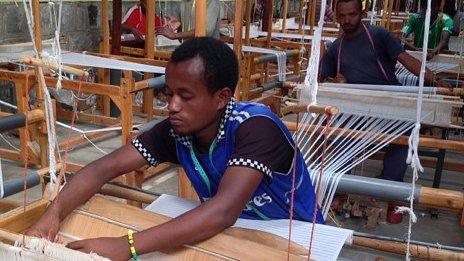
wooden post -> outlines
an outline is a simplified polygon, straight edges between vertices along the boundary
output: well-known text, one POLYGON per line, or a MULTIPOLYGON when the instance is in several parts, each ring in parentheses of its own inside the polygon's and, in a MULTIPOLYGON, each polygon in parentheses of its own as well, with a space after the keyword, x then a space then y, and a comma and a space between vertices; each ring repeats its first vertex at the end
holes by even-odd
POLYGON ((116 55, 120 54, 121 40, 121 33, 122 11, 122 0, 113 0, 113 12, 112 33, 112 55, 116 55))
MULTIPOLYGON (((155 13, 156 15, 155 8, 155 0, 148 0, 146 8, 146 16, 147 22, 146 20, 147 29, 146 27, 145 48, 145 57, 149 59, 154 59, 155 47, 155 13)), ((150 121, 153 117, 153 108, 154 92, 151 88, 143 91, 143 103, 142 107, 144 112, 146 113, 147 121, 150 121)), ((144 75, 144 79, 148 79, 153 77, 153 74, 145 73, 144 75)))
POLYGON ((315 24, 316 14, 317 2, 319 2, 315 0, 311 0, 310 18, 309 20, 310 26, 310 33, 308 34, 313 35, 314 33, 314 28, 315 24))
POLYGON ((287 17, 288 13, 288 0, 281 0, 283 1, 283 5, 282 24, 281 32, 284 33, 286 28, 287 17))
POLYGON ((197 37, 206 36, 206 15, 207 17, 206 8, 206 0, 196 0, 195 5, 195 36, 197 37))
MULTIPOLYGON (((233 49, 237 57, 239 65, 239 70, 241 70, 241 66, 242 57, 241 53, 242 45, 242 21, 243 17, 242 10, 242 1, 240 0, 236 0, 235 3, 235 9, 234 30, 234 38, 233 49)), ((236 87, 235 91, 234 96, 237 100, 240 100, 240 92, 241 90, 240 85, 239 83, 236 87)))
POLYGON ((389 30, 390 30, 391 24, 391 18, 393 9, 394 1, 395 0, 387 0, 388 4, 387 18, 386 25, 386 29, 389 30))
POLYGON ((253 4, 252 0, 246 0, 245 19, 245 45, 249 45, 250 43, 250 24, 252 23, 253 19, 251 16, 252 14, 251 15, 252 4, 253 4))
POLYGON ((121 136, 122 140, 122 144, 124 145, 130 142, 131 138, 132 124, 132 94, 130 93, 131 89, 135 84, 133 78, 122 78, 121 81, 120 93, 121 105, 120 109, 121 113, 121 122, 122 132, 121 136))
MULTIPOLYGON (((104 54, 110 54, 110 40, 109 17, 109 0, 102 0, 102 18, 101 22, 102 26, 102 41, 101 48, 100 52, 104 54)), ((110 80, 109 79, 109 69, 98 69, 99 83, 109 84, 110 80)), ((102 105, 103 115, 110 116, 110 98, 107 96, 102 96, 102 105)))
POLYGON ((254 55, 251 53, 244 57, 242 64, 243 66, 241 72, 241 81, 242 79, 241 88, 241 96, 242 100, 249 100, 250 81, 252 68, 254 59, 254 55))
POLYGON ((265 3, 263 19, 263 30, 267 32, 266 45, 267 48, 270 48, 270 45, 272 37, 273 19, 273 0, 266 0, 265 3))
MULTIPOLYGON (((23 163, 29 162, 30 163, 35 163, 46 164, 46 158, 43 159, 41 158, 42 154, 39 155, 36 150, 35 150, 31 141, 31 134, 29 134, 29 130, 32 128, 36 130, 37 126, 39 126, 42 124, 34 124, 34 126, 30 126, 30 129, 22 128, 19 129, 19 135, 21 147, 20 156, 23 163)), ((15 84, 16 93, 17 107, 18 111, 22 113, 27 116, 29 112, 27 105, 28 86, 26 86, 25 81, 16 81, 15 84)), ((48 146, 47 137, 39 132, 37 131, 33 131, 37 134, 37 138, 40 149, 39 154, 43 151, 48 152, 48 146)), ((45 157, 47 156, 45 153, 45 157)))
MULTIPOLYGON (((40 59, 40 52, 42 52, 41 22, 40 7, 39 0, 34 0, 32 3, 32 8, 34 23, 34 40, 38 54, 36 57, 40 59)), ((42 72, 42 68, 37 66, 35 70, 36 79, 38 84, 36 90, 40 110, 45 108, 45 103, 43 90, 46 86, 43 86, 43 82, 39 79, 39 76, 42 72)), ((45 148, 48 144, 46 137, 48 133, 46 122, 44 121, 39 128, 38 134, 39 138, 38 140, 40 148, 45 148)), ((48 150, 43 150, 45 151, 40 151, 40 157, 41 167, 48 166, 48 150)))
POLYGON ((195 200, 199 200, 198 196, 195 191, 183 168, 179 166, 178 171, 178 196, 185 199, 195 200))
MULTIPOLYGON (((34 26, 33 31, 35 44, 38 52, 40 53, 42 50, 42 45, 41 28, 41 24, 40 5, 39 0, 33 0, 32 5, 32 10, 34 22, 34 26)), ((39 58, 41 57, 36 57, 39 58)))
POLYGON ((298 33, 301 34, 303 33, 303 31, 305 20, 304 16, 305 12, 306 0, 300 0, 299 20, 298 25, 298 33))
MULTIPOLYGON (((132 119, 132 98, 133 96, 130 92, 135 84, 133 78, 122 78, 121 81, 120 94, 121 104, 120 108, 121 114, 121 122, 122 132, 121 136, 123 145, 127 144, 131 141, 132 119)), ((137 182, 136 174, 137 174, 134 170, 133 172, 125 174, 126 184, 132 186, 141 186, 137 182)), ((140 207, 142 206, 140 202, 128 200, 127 203, 134 206, 140 207)))

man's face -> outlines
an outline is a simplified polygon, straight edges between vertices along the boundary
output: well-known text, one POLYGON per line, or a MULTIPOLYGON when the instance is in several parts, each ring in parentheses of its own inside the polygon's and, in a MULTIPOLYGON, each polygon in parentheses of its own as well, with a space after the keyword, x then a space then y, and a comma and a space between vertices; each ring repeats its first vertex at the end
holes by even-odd
MULTIPOLYGON (((434 2, 435 1, 432 1, 431 10, 431 17, 436 17, 440 11, 440 5, 438 1, 434 2)), ((425 1, 421 3, 421 13, 425 18, 425 15, 427 8, 428 1, 425 1)), ((432 20, 431 22, 433 22, 432 20)))
POLYGON ((213 94, 209 92, 203 80, 204 66, 201 58, 197 56, 191 59, 180 62, 176 64, 169 62, 166 68, 166 89, 165 93, 168 103, 169 119, 173 129, 179 135, 194 134, 206 128, 216 122, 227 102, 223 95, 221 97, 221 90, 213 94))
POLYGON ((340 24, 342 28, 345 33, 352 33, 356 31, 360 25, 361 21, 361 10, 359 10, 359 7, 357 1, 350 1, 348 2, 339 2, 337 6, 337 20, 340 24))

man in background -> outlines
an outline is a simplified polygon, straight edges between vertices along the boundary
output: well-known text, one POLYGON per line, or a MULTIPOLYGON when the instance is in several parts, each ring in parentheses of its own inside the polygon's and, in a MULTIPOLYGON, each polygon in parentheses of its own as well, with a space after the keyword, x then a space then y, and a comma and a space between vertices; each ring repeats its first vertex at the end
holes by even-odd
MULTIPOLYGON (((144 40, 145 38, 147 28, 146 17, 146 6, 147 0, 141 0, 139 3, 131 7, 125 15, 122 20, 122 28, 123 32, 128 33, 132 33, 135 37, 136 40, 144 40)), ((159 17, 155 15, 155 26, 163 26, 163 22, 159 17)))
MULTIPOLYGON (((448 14, 440 12, 440 7, 441 1, 437 0, 431 0, 431 10, 430 31, 428 41, 428 59, 430 59, 441 52, 442 50, 447 49, 449 39, 453 31, 453 21, 448 14)), ((413 34, 413 43, 405 42, 405 45, 407 49, 418 51, 422 49, 424 39, 425 17, 427 4, 427 0, 421 0, 421 9, 420 13, 410 15, 410 16, 406 24, 402 30, 403 37, 407 37, 411 34, 413 34)))
MULTIPOLYGON (((193 38, 195 35, 195 0, 182 0, 180 3, 180 8, 172 15, 179 23, 179 27, 176 32, 175 29, 170 26, 156 27, 156 34, 164 36, 172 40, 176 39, 179 40, 184 40, 193 38)), ((206 15, 206 36, 216 38, 214 39, 219 39, 220 35, 220 13, 221 9, 219 0, 207 0, 206 15)), ((171 21, 172 24, 176 21, 171 21)))

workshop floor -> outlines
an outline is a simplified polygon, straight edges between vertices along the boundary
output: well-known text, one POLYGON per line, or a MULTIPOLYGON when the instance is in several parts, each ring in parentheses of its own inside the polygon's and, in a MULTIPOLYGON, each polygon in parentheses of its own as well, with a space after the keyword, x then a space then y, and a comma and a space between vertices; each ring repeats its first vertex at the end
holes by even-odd
MULTIPOLYGON (((415 209, 419 221, 412 227, 412 238, 419 241, 459 247, 464 247, 464 228, 459 226, 458 214, 440 211, 437 217, 431 217, 429 209, 420 209, 415 209)), ((373 231, 365 228, 366 221, 359 218, 346 218, 341 215, 336 215, 334 220, 328 220, 328 224, 335 225, 361 232, 399 238, 405 238, 408 226, 407 217, 403 218, 403 222, 395 225, 384 223, 378 224, 373 231)), ((174 168, 145 182, 142 188, 156 192, 177 195, 177 173, 174 168)), ((382 258, 389 260, 401 260, 405 257, 353 246, 345 246, 340 255, 340 260, 375 260, 382 258)), ((103 153, 87 142, 81 146, 72 149, 69 154, 69 161, 84 164, 88 163, 102 156, 103 153)), ((443 171, 442 188, 463 191, 464 185, 463 173, 443 171)), ((3 178, 7 180, 20 177, 24 172, 23 166, 16 162, 2 160, 3 178)), ((97 139, 94 144, 107 153, 122 145, 118 132, 114 132, 111 136, 104 139, 97 139)), ((364 174, 370 176, 377 176, 381 170, 381 162, 370 160, 365 163, 364 174)), ((432 186, 434 169, 427 168, 420 178, 418 183, 425 186, 432 186)), ((3 133, 0 139, 0 148, 12 148, 4 141, 6 140, 15 146, 19 146, 18 141, 13 135, 3 133)), ((41 192, 39 186, 28 190, 27 195, 28 202, 32 202, 40 197, 41 192)), ((23 193, 19 193, 8 198, 21 204, 23 200, 23 193)), ((464 161, 464 156, 449 152, 446 156, 459 161, 464 161)), ((59 127, 59 139, 63 140, 68 131, 59 127)), ((83 129, 91 129, 96 128, 88 125, 78 125, 83 129)), ((407 171, 407 181, 411 181, 411 170, 407 171)))

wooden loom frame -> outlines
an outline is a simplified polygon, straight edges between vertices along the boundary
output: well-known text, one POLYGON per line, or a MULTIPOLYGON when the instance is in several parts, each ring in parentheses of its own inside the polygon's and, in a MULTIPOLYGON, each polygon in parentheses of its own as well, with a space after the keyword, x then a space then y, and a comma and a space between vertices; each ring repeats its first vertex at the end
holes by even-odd
MULTIPOLYGON (((108 236, 120 236, 125 235, 128 229, 138 230, 148 228, 166 222, 169 218, 128 205, 110 200, 97 195, 76 210, 62 222, 59 236, 62 242, 67 242, 85 238, 108 236)), ((240 229, 230 228, 212 238, 199 243, 191 247, 177 249, 164 253, 168 255, 152 254, 149 258, 167 258, 171 260, 217 260, 221 259, 282 260, 287 256, 287 240, 263 232, 240 229)), ((45 199, 41 199, 28 205, 24 213, 22 206, 0 215, 0 241, 11 242, 20 237, 17 235, 32 225, 44 212, 49 202, 45 199)), ((421 193, 423 200, 420 204, 429 204, 444 209, 453 208, 458 211, 462 211, 464 204, 464 193, 440 189, 423 188, 421 193)), ((405 244, 388 242, 383 240, 370 239, 354 236, 354 245, 364 246, 383 251, 404 254, 405 250, 405 244)), ((107 184, 101 189, 101 193, 148 203, 157 198, 146 193, 116 187, 107 184)), ((454 259, 464 257, 464 253, 413 245, 412 256, 425 258, 454 259)), ((290 256, 291 260, 306 260, 306 250, 297 244, 292 244, 290 256)), ((70 164, 70 169, 74 171, 80 169, 80 165, 70 164)), ((47 171, 40 171, 42 176, 47 171)))

